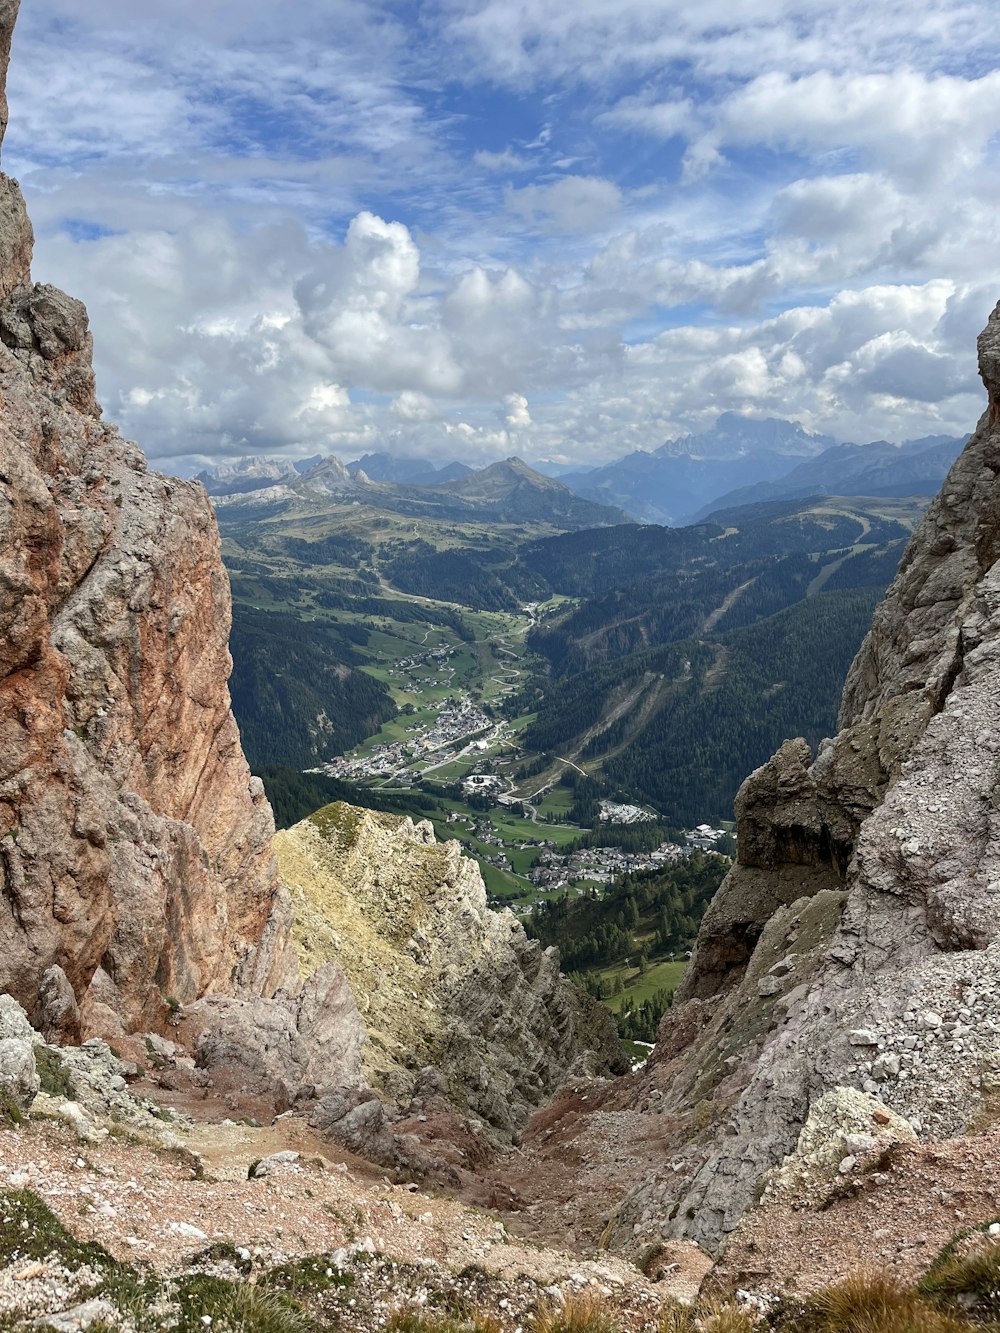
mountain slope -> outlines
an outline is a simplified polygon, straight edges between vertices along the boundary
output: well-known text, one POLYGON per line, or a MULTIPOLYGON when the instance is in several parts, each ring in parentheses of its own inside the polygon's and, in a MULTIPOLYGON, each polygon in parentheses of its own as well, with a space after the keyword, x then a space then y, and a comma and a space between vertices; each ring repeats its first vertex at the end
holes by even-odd
MULTIPOLYGON (((554 530, 573 530, 622 522, 626 516, 619 510, 582 499, 561 483, 534 471, 518 459, 509 459, 476 471, 454 464, 438 473, 432 482, 425 474, 419 481, 382 480, 369 476, 358 464, 348 469, 332 454, 304 469, 280 459, 246 459, 198 474, 211 493, 221 520, 229 529, 275 517, 321 514, 330 503, 359 504, 390 513, 437 521, 519 524, 543 524, 554 530)), ((406 463, 373 454, 376 472, 384 476, 409 470, 406 463)))
POLYGON ((595 1072, 622 1072, 627 1067, 607 1011, 560 976, 557 951, 542 951, 511 914, 490 911, 479 867, 453 841, 437 844, 430 825, 337 803, 276 836, 277 859, 296 906, 296 942, 308 971, 331 960, 344 969, 356 994, 368 1033, 362 1052, 364 1068, 374 1085, 401 1103, 409 1100, 419 1082, 426 1091, 444 1090, 453 1102, 507 1134, 514 1133, 562 1080, 572 1064, 587 1052, 595 1072))
POLYGON ((807 1172, 811 1122, 814 1148, 827 1142, 834 1175, 864 1172, 865 1134, 852 1161, 844 1137, 854 1125, 875 1126, 901 1116, 922 1137, 945 1139, 992 1123, 1000 972, 996 845, 1000 568, 1000 305, 979 340, 979 363, 989 407, 916 533, 847 678, 837 736, 813 755, 803 740, 790 741, 743 785, 737 803, 739 859, 708 910, 689 972, 661 1031, 656 1053, 664 1108, 682 1129, 670 1177, 651 1182, 622 1212, 620 1227, 690 1236, 715 1249, 761 1192, 761 1177, 794 1151, 807 1172))

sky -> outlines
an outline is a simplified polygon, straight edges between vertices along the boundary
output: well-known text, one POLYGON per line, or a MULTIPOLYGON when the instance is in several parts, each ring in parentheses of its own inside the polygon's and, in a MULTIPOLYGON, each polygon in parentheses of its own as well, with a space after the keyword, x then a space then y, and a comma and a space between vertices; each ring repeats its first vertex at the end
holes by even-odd
POLYGON ((710 426, 721 411, 789 418, 842 440, 901 439, 971 430, 985 403, 976 371, 975 338, 999 297, 1000 30, 987 0, 464 0, 141 0, 22 0, 9 81, 11 116, 3 167, 21 180, 37 235, 34 275, 86 300, 95 334, 98 389, 106 412, 162 468, 184 472, 245 454, 358 456, 379 450, 480 464, 507 456, 596 464, 710 426))

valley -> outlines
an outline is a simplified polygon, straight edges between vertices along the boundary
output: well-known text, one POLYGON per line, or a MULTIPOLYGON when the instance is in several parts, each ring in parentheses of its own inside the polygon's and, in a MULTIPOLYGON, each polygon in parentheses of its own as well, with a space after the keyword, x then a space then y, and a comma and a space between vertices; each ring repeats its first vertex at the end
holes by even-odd
MULTIPOLYGON (((972 84, 948 22, 819 24, 789 15, 717 25, 680 31, 632 15, 448 13, 275 14, 135 10, 41 3, 25 18, 13 110, 28 132, 0 171, 0 645, 0 1329, 148 1333, 986 1333, 1000 1330, 1000 1008, 1000 618, 1000 304, 977 341, 985 411, 960 455, 953 435, 852 446, 813 431, 958 429, 972 420, 971 376, 949 361, 980 295, 956 278, 917 197, 925 185, 975 223, 963 176, 985 150, 953 111, 972 84), (699 170, 674 191, 664 139, 651 170, 603 129, 613 111, 622 130, 650 112, 699 170), (943 108, 949 182, 904 124, 914 102, 943 108), (49 266, 87 273, 99 359, 85 304, 31 272, 36 234, 49 266), (863 182, 869 151, 881 176, 908 185, 899 227, 863 182), (492 51, 485 69, 460 30, 475 18, 492 51), (43 200, 36 232, 12 166, 43 200), (739 220, 719 227, 699 178, 739 220), (504 91, 498 57, 523 70, 504 91), (344 152, 359 129, 373 151, 344 152)), ((0 146, 8 126, 5 74, 20 0, 0 0, 0 146)))
MULTIPOLYGON (((299 487, 283 498, 270 491, 226 494, 218 512, 234 597, 233 701, 250 761, 263 778, 280 824, 289 824, 336 799, 429 820, 439 840, 455 839, 479 864, 491 903, 509 907, 544 939, 550 908, 561 902, 618 901, 620 886, 636 876, 652 876, 672 903, 691 859, 720 850, 706 883, 716 888, 734 848, 732 806, 738 785, 787 735, 804 734, 813 746, 833 730, 841 681, 924 501, 894 497, 771 501, 727 510, 695 528, 611 524, 564 530, 567 503, 550 479, 529 497, 531 469, 520 467, 502 501, 502 522, 437 514, 436 486, 411 506, 405 485, 371 483, 320 499, 299 487)), ((558 939, 566 968, 611 1009, 628 1040, 650 1040, 689 953, 708 894, 693 911, 678 907, 666 921, 629 924, 619 902, 616 934, 588 953, 575 949, 586 915, 569 914, 558 939)), ((467 504, 489 504, 479 473, 462 478, 467 504)))

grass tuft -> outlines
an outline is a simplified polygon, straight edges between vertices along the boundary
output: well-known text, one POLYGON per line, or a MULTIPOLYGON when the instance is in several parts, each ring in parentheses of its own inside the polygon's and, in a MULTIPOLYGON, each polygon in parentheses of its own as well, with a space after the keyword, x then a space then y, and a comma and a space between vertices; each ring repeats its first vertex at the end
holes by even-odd
POLYGON ((291 1260, 268 1271, 259 1281, 259 1285, 278 1291, 293 1294, 323 1291, 333 1287, 346 1288, 352 1286, 355 1280, 354 1274, 335 1268, 324 1255, 314 1255, 291 1260))
POLYGON ((657 1333, 755 1333, 761 1326, 747 1313, 734 1306, 714 1303, 700 1304, 694 1307, 677 1306, 662 1317, 657 1328, 657 1333))
POLYGON ((618 1333, 616 1322, 610 1308, 602 1298, 593 1293, 568 1296, 564 1303, 551 1302, 540 1306, 532 1321, 532 1333, 618 1333))
POLYGON ((386 1326, 388 1333, 501 1333, 501 1326, 493 1316, 476 1313, 464 1316, 436 1313, 410 1308, 393 1313, 386 1326))
POLYGON ((860 1273, 806 1300, 798 1318, 784 1326, 791 1333, 965 1333, 978 1326, 939 1309, 922 1299, 919 1294, 887 1276, 860 1273))
POLYGON ((981 1316, 1000 1316, 1000 1243, 981 1237, 970 1236, 962 1240, 972 1247, 963 1251, 949 1245, 945 1249, 918 1284, 918 1293, 935 1303, 946 1307, 955 1306, 981 1316))

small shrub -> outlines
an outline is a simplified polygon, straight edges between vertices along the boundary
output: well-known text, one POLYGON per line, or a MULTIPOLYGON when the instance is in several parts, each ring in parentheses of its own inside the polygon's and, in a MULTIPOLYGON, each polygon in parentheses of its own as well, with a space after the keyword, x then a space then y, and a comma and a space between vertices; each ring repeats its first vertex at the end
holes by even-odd
POLYGON ((35 1065, 40 1079, 41 1091, 51 1096, 75 1101, 70 1082, 69 1071, 58 1051, 39 1043, 34 1048, 35 1065))

